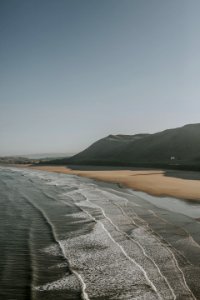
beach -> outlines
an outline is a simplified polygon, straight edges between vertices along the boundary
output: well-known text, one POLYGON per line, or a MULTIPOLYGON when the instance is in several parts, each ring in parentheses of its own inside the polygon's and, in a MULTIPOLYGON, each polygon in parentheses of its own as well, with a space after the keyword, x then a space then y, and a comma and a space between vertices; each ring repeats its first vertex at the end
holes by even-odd
POLYGON ((123 169, 121 170, 116 168, 111 170, 107 169, 103 170, 97 168, 97 170, 93 169, 89 170, 81 166, 72 167, 60 166, 27 166, 30 168, 46 171, 81 176, 89 178, 106 182, 114 183, 139 191, 145 192, 151 195, 158 196, 168 196, 186 200, 200 201, 200 172, 195 172, 158 170, 154 169, 150 170, 139 170, 123 169))
MULTIPOLYGON (((70 299, 77 300, 99 300, 106 299, 121 300, 140 299, 149 300, 174 299, 189 300, 200 299, 199 279, 200 273, 200 239, 199 235, 200 225, 198 219, 188 215, 189 207, 193 208, 193 203, 188 201, 185 214, 170 209, 171 205, 165 208, 153 204, 140 192, 136 192, 126 188, 122 188, 114 184, 97 181, 73 174, 64 174, 29 168, 0 167, 0 196, 1 200, 0 223, 0 240, 1 244, 0 257, 1 275, 0 279, 1 287, 0 293, 1 299, 8 300, 12 299, 23 300, 29 299, 38 300, 70 299)), ((196 209, 200 218, 200 207, 197 202, 196 209)), ((157 197, 158 202, 162 203, 163 197, 157 197)), ((183 207, 185 201, 180 201, 183 207)))

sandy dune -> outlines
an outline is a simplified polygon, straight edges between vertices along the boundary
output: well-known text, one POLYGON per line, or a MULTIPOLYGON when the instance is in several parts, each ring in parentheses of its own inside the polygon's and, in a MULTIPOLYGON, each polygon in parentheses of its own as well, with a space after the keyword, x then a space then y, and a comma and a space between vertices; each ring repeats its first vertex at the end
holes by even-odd
MULTIPOLYGON (((174 171, 175 176, 173 177, 173 171, 171 171, 172 177, 168 176, 165 176, 165 171, 159 170, 108 170, 98 171, 94 170, 90 171, 80 170, 73 170, 67 167, 63 166, 39 166, 35 167, 30 167, 32 168, 46 171, 76 175, 90 178, 103 181, 121 184, 132 189, 146 192, 153 195, 162 196, 170 196, 179 198, 183 199, 200 201, 200 180, 196 179, 194 180, 192 175, 190 176, 190 172, 186 172, 188 173, 187 179, 176 178, 177 171, 174 171)), ((181 174, 181 171, 178 173, 181 174)))

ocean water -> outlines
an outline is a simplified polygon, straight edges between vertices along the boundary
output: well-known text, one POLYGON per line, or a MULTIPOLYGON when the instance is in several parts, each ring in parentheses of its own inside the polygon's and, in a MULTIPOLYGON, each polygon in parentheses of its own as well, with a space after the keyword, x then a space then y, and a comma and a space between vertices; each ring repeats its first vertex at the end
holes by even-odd
POLYGON ((142 194, 132 193, 128 190, 71 175, 56 174, 33 170, 0 167, 0 300, 46 299, 81 299, 85 300, 128 299, 148 300, 161 299, 174 299, 181 300, 200 299, 200 224, 194 216, 185 211, 171 210, 166 206, 162 208, 142 194))

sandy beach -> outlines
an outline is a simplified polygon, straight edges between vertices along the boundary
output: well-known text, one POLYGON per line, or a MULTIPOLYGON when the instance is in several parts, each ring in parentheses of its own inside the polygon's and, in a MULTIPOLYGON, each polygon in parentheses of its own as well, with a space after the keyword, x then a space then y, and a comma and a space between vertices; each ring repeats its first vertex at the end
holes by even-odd
POLYGON ((169 196, 173 197, 187 200, 200 201, 200 174, 197 172, 171 171, 161 170, 104 170, 80 170, 83 168, 77 169, 72 169, 68 167, 64 166, 39 166, 35 167, 31 166, 31 168, 46 171, 59 173, 76 175, 85 177, 106 182, 117 183, 123 186, 148 193, 152 195, 159 196, 169 196))

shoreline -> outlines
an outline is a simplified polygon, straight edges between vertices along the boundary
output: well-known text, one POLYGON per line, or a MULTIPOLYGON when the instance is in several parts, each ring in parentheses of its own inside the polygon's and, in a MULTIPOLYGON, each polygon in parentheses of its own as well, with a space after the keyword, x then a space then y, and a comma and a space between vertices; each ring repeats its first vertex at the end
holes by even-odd
MULTIPOLYGON (((69 298, 80 294, 78 289, 79 285, 78 281, 72 286, 68 284, 68 269, 65 268, 66 280, 59 282, 64 273, 60 266, 63 261, 62 255, 52 255, 57 244, 57 239, 52 240, 52 229, 57 238, 61 237, 61 250, 67 253, 68 265, 73 264, 79 275, 86 279, 87 291, 96 297, 112 297, 117 286, 123 286, 119 292, 122 297, 134 298, 136 291, 142 298, 151 294, 145 288, 149 286, 144 279, 143 274, 147 274, 151 280, 162 293, 162 298, 172 299, 169 287, 173 288, 175 297, 190 299, 188 287, 199 300, 199 283, 197 279, 200 273, 199 247, 200 241, 199 235, 200 225, 194 218, 175 207, 167 208, 174 199, 156 199, 162 205, 156 205, 147 199, 137 195, 132 196, 131 190, 123 190, 110 183, 94 182, 85 178, 61 173, 78 173, 71 170, 53 168, 58 174, 45 170, 39 171, 33 167, 14 165, 7 168, 2 168, 1 185, 2 207, 9 208, 1 211, 2 225, 2 244, 5 244, 8 250, 8 260, 12 252, 11 260, 15 262, 14 266, 15 270, 27 269, 26 277, 31 273, 29 260, 18 259, 19 251, 28 253, 32 250, 34 255, 33 266, 41 257, 40 249, 47 249, 42 258, 42 269, 34 268, 34 275, 37 279, 37 298, 49 296, 49 291, 58 287, 56 297, 60 298, 68 292, 69 298), (50 269, 54 266, 53 281, 51 272, 43 272, 43 267, 50 269), (17 229, 25 226, 28 230, 20 230, 20 234, 16 235, 16 219, 17 221, 17 229), (172 285, 163 285, 163 273, 172 285), (19 246, 18 252, 12 250, 13 242, 19 246), (32 230, 32 234, 29 238, 29 244, 27 244, 27 231, 32 230), (101 272, 106 269, 106 284, 101 272), (11 228, 8 237, 7 226, 8 220, 11 228), (113 286, 113 276, 117 277, 117 282, 113 286), (130 278, 126 286, 123 278, 130 278), (11 200, 16 205, 10 205, 11 200), (28 218, 21 218, 28 214, 28 218), (4 192, 5 186, 9 188, 4 192), (186 281, 187 287, 183 289, 186 281), (139 275, 141 280, 137 281, 139 275)), ((187 205, 183 201, 179 201, 181 206, 187 211, 190 206, 196 212, 198 207, 198 218, 200 214, 200 206, 187 205)), ((5 279, 5 287, 9 286, 9 282, 15 279, 15 275, 10 271, 9 281, 5 279)), ((22 276, 21 294, 26 283, 22 276)), ((141 171, 134 171, 141 175, 141 171)))
MULTIPOLYGON (((92 179, 99 181, 113 183, 126 188, 130 188, 136 191, 141 191, 150 194, 150 195, 163 197, 167 196, 184 200, 200 202, 200 180, 195 178, 192 172, 191 173, 187 172, 187 179, 184 179, 185 172, 181 171, 177 172, 175 171, 171 171, 171 176, 166 174, 166 170, 109 170, 81 170, 81 165, 80 168, 75 170, 67 166, 36 166, 18 165, 17 167, 34 169, 37 170, 66 174, 80 176, 92 179), (184 177, 182 178, 178 178, 178 175, 184 177)), ((200 177, 200 173, 196 173, 200 177)))

